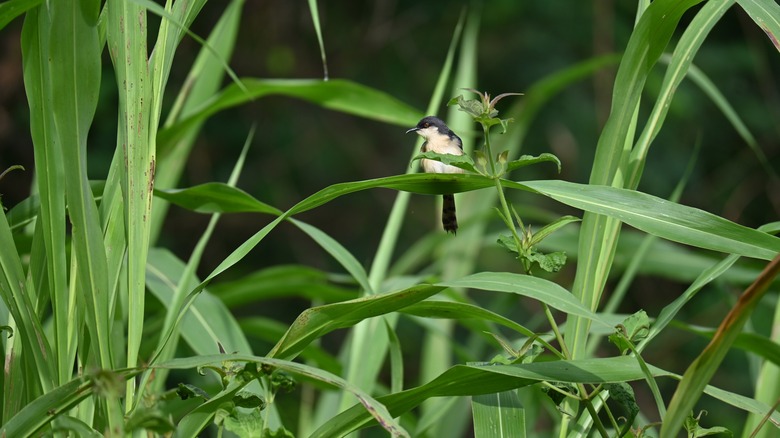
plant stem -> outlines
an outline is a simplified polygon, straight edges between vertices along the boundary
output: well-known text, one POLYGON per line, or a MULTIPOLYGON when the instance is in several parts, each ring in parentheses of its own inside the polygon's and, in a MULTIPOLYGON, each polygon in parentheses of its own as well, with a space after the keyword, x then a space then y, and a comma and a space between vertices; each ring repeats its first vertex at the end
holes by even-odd
POLYGON ((557 340, 561 346, 561 351, 566 359, 570 359, 571 357, 567 347, 557 325, 549 308, 549 307, 546 303, 542 303, 546 316, 549 322, 557 340))
POLYGON ((491 177, 495 179, 499 177, 496 175, 495 158, 493 155, 490 144, 489 128, 486 124, 482 124, 485 142, 484 146, 486 151, 487 160, 490 166, 491 173, 491 177))

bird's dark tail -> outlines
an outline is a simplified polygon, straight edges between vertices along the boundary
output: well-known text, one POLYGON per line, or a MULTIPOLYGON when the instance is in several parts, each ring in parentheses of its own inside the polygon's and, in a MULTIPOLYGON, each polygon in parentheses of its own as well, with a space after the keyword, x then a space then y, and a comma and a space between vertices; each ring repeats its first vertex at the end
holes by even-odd
POLYGON ((458 227, 456 215, 456 209, 454 195, 452 194, 443 194, 442 219, 442 224, 445 231, 455 234, 458 227))

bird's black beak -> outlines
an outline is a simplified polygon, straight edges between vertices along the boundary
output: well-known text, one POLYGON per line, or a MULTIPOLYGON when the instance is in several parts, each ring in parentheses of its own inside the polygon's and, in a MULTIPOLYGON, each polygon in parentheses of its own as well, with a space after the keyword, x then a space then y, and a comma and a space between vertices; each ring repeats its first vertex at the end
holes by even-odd
POLYGON ((415 127, 413 128, 412 128, 406 131, 407 134, 411 132, 414 132, 418 130, 418 129, 419 128, 415 127))

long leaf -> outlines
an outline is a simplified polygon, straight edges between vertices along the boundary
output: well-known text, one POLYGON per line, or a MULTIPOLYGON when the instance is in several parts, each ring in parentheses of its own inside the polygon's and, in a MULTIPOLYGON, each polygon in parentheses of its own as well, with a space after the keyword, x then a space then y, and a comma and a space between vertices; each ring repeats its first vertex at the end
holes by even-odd
MULTIPOLYGON (((33 369, 27 369, 29 373, 37 372, 40 386, 45 393, 53 388, 56 374, 51 358, 52 358, 52 349, 37 317, 35 310, 25 286, 24 275, 21 259, 15 248, 14 240, 4 214, 0 214, 0 246, 5 249, 0 252, 0 295, 18 328, 21 341, 17 345, 23 345, 23 351, 14 351, 5 359, 17 365, 19 360, 13 357, 29 352, 33 359, 33 369)), ((12 389, 11 385, 3 390, 12 389)), ((13 393, 6 393, 7 397, 13 393)))
POLYGON ((325 82, 317 80, 301 79, 259 79, 247 78, 241 80, 248 91, 243 90, 235 84, 228 87, 215 99, 203 107, 199 112, 159 132, 158 143, 161 149, 175 142, 193 125, 199 123, 219 111, 269 95, 280 95, 302 99, 329 109, 402 126, 412 126, 423 116, 420 112, 401 102, 391 96, 371 88, 345 80, 330 80, 325 82))
POLYGON ((40 4, 44 0, 10 0, 0 4, 0 31, 11 21, 18 16, 40 4))
MULTIPOLYGON (((225 72, 213 53, 204 46, 200 51, 168 115, 165 126, 170 126, 176 121, 193 114, 197 108, 214 96, 222 84, 225 72)), ((178 183, 198 133, 202 124, 194 124, 182 134, 181 140, 161 151, 157 157, 155 188, 170 189, 178 183)), ((214 54, 228 60, 233 51, 238 31, 244 0, 233 0, 226 8, 206 41, 207 46, 213 48, 214 54)), ((168 203, 158 199, 154 201, 154 207, 152 212, 150 238, 152 242, 156 241, 168 210, 168 203)))
POLYGON ((108 285, 106 256, 97 209, 87 178, 86 159, 86 148, 87 134, 96 110, 100 81, 100 50, 96 28, 86 22, 77 2, 54 2, 52 6, 52 29, 50 37, 49 57, 52 86, 52 107, 65 169, 65 185, 70 219, 73 226, 73 242, 77 264, 77 281, 87 310, 86 321, 98 363, 105 368, 112 369, 111 350, 108 336, 110 332, 109 321, 108 285))
MULTIPOLYGON (((183 338, 197 355, 219 354, 221 345, 225 351, 245 353, 252 353, 251 348, 237 322, 231 313, 219 299, 210 294, 200 294, 182 321, 180 331, 183 338)), ((170 307, 178 284, 189 281, 181 277, 185 270, 185 265, 172 254, 166 250, 154 249, 150 251, 147 272, 147 281, 150 292, 156 296, 166 307, 170 307)))
POLYGON ((566 290, 557 284, 537 277, 526 275, 503 272, 480 272, 459 279, 441 282, 437 285, 455 288, 469 288, 482 290, 512 293, 536 299, 554 308, 570 314, 577 315, 609 326, 609 324, 603 321, 580 303, 566 290))
POLYGON ((423 300, 443 290, 445 286, 427 285, 420 285, 405 290, 386 294, 373 295, 344 302, 331 304, 308 309, 302 313, 290 327, 285 335, 274 347, 269 353, 268 357, 287 359, 292 359, 311 342, 327 333, 340 328, 350 327, 363 320, 382 315, 398 310, 423 300))
POLYGON ((625 187, 636 188, 638 184, 650 145, 660 130, 678 86, 686 76, 691 66, 693 58, 712 28, 733 4, 735 0, 709 2, 699 11, 685 31, 673 53, 662 86, 659 96, 656 100, 652 112, 648 118, 646 125, 636 145, 631 152, 631 174, 625 187))
POLYGON ((765 269, 752 285, 746 289, 719 327, 714 337, 705 349, 687 369, 673 396, 668 408, 669 414, 664 419, 660 433, 660 438, 675 437, 683 425, 687 416, 693 409, 701 394, 717 370, 751 314, 753 309, 780 271, 780 256, 777 256, 765 269))
MULTIPOLYGON (((628 357, 616 357, 573 361, 558 361, 507 366, 501 365, 484 366, 468 365, 455 365, 427 384, 398 393, 383 396, 378 399, 387 407, 391 415, 398 416, 412 409, 431 397, 448 397, 496 393, 526 386, 541 381, 580 383, 601 383, 640 380, 644 377, 635 360, 628 357)), ((346 411, 327 422, 312 434, 312 438, 340 436, 368 425, 371 419, 356 406, 346 411)), ((657 376, 670 375, 653 367, 653 371, 657 376)))
MULTIPOLYGON (((127 296, 127 367, 134 367, 138 362, 138 355, 143 334, 145 307, 145 272, 149 242, 149 224, 148 219, 151 214, 152 191, 155 171, 154 145, 149 142, 150 125, 153 102, 152 98, 159 90, 153 90, 153 79, 148 66, 146 11, 140 6, 128 1, 116 1, 109 8, 108 42, 119 89, 119 110, 121 120, 119 124, 118 147, 124 151, 124 167, 121 174, 127 244, 126 272, 127 296)), ((126 393, 128 406, 133 405, 135 398, 135 384, 132 380, 127 383, 126 393)))
MULTIPOLYGON (((547 362, 537 362, 529 364, 480 366, 468 365, 456 365, 427 384, 398 393, 392 394, 378 398, 387 408, 391 415, 398 416, 412 409, 430 397, 446 397, 494 393, 527 386, 540 381, 578 383, 609 383, 635 381, 644 379, 645 375, 634 358, 626 356, 615 357, 547 362)), ((371 419, 359 406, 355 406, 328 421, 312 434, 312 438, 319 437, 341 436, 368 425, 371 419)), ((746 397, 707 385, 704 392, 717 399, 748 412, 763 414, 769 411, 769 406, 746 397)), ((650 365, 650 371, 654 378, 665 377, 680 378, 674 374, 650 365)), ((780 413, 774 413, 772 417, 773 421, 780 421, 780 413)))
POLYGON ((707 212, 667 201, 644 193, 604 186, 585 185, 559 181, 534 181, 521 183, 526 186, 563 203, 586 211, 615 218, 643 231, 671 240, 707 249, 767 260, 772 259, 780 250, 780 239, 765 233, 739 225, 707 212))
MULTIPOLYGON (((626 181, 615 178, 621 163, 625 166, 629 162, 628 158, 636 124, 636 117, 641 94, 648 75, 667 46, 682 15, 702 0, 655 0, 645 9, 640 8, 641 16, 631 36, 618 69, 613 90, 613 99, 609 117, 599 138, 590 177, 589 184, 625 186, 626 181)), ((609 273, 621 224, 617 220, 596 214, 586 213, 583 218, 578 251, 579 257, 572 292, 581 302, 592 310, 596 310, 609 273)), ((573 358, 581 358, 586 354, 589 322, 575 316, 568 319, 565 337, 573 358)))
MULTIPOLYGON (((57 144, 53 115, 48 104, 50 95, 49 66, 47 60, 50 26, 46 13, 39 8, 26 15, 22 38, 25 86, 30 112, 30 129, 33 140, 40 211, 38 217, 45 244, 45 253, 31 252, 31 266, 43 257, 47 272, 47 284, 37 286, 50 294, 54 321, 54 351, 56 355, 56 382, 61 384, 69 380, 72 373, 72 363, 68 349, 69 341, 69 321, 67 311, 70 292, 67 284, 65 190, 63 183, 64 171, 61 148, 57 144)), ((34 208, 32 214, 38 214, 38 208, 34 208)))
POLYGON ((770 41, 779 52, 780 50, 780 6, 776 1, 768 0, 737 0, 737 2, 766 34, 770 41))

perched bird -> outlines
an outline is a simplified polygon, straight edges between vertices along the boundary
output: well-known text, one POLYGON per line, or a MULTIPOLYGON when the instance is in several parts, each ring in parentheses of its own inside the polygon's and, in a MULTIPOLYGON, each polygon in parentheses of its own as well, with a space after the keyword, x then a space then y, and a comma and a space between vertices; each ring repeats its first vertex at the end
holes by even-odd
MULTIPOLYGON (((463 155, 462 140, 439 118, 432 116, 426 116, 414 127, 405 132, 415 132, 426 140, 421 149, 422 152, 433 152, 442 154, 463 155)), ((445 231, 455 233, 458 227, 457 223, 455 202, 453 194, 443 194, 442 224, 445 231)), ((422 159, 421 164, 424 171, 428 173, 464 173, 462 169, 433 160, 422 159)))

